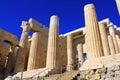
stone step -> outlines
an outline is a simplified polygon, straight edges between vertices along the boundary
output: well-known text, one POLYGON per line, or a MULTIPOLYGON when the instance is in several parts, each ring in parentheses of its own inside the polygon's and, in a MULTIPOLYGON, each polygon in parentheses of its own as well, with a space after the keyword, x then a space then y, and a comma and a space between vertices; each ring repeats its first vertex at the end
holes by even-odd
POLYGON ((20 72, 19 72, 13 76, 15 76, 21 78, 21 74, 22 76, 22 78, 28 80, 26 79, 31 79, 35 78, 39 76, 42 77, 47 75, 49 71, 51 71, 52 68, 42 68, 38 69, 28 71, 20 72))
POLYGON ((48 77, 44 77, 44 80, 60 80, 61 74, 54 74, 56 75, 51 75, 48 77))
POLYGON ((71 71, 63 73, 62 77, 61 75, 61 80, 73 80, 74 77, 78 75, 77 74, 80 72, 78 70, 75 70, 71 71))
POLYGON ((48 77, 44 77, 44 80, 73 80, 74 77, 78 75, 77 74, 80 72, 78 70, 74 70, 72 71, 67 72, 60 74, 51 75, 48 77))
POLYGON ((115 55, 111 55, 103 57, 102 57, 91 59, 86 60, 80 68, 79 70, 82 71, 87 70, 100 68, 107 67, 114 65, 120 65, 120 54, 113 54, 115 55), (92 65, 91 63, 92 61, 92 65))

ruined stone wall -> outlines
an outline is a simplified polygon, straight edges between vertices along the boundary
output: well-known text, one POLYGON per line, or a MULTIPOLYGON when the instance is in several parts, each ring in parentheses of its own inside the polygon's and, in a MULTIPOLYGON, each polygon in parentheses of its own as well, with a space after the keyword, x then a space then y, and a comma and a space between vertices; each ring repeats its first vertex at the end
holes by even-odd
MULTIPOLYGON (((46 67, 46 57, 47 57, 47 45, 48 45, 48 28, 44 27, 42 27, 39 33, 40 36, 39 36, 38 47, 37 50, 38 50, 38 53, 36 57, 36 60, 35 60, 36 61, 36 64, 35 65, 36 65, 36 69, 38 69, 38 68, 43 68, 43 67, 46 67)), ((28 49, 32 49, 30 47, 32 42, 32 37, 30 41, 28 41, 28 49)), ((28 54, 27 54, 27 57, 26 58, 29 58, 29 53, 30 53, 30 50, 27 51, 28 54)), ((26 59, 26 63, 29 63, 27 62, 28 61, 28 59, 26 59)), ((27 66, 26 66, 27 69, 27 66)), ((33 33, 33 34, 35 34, 33 33)), ((27 64, 26 64, 27 65, 27 64)))
POLYGON ((46 67, 46 62, 47 52, 48 38, 48 33, 47 35, 48 31, 44 31, 44 33, 41 33, 40 38, 40 45, 39 43, 40 46, 38 50, 39 50, 39 54, 38 59, 39 60, 41 61, 38 61, 38 66, 39 64, 40 68, 46 67))
POLYGON ((104 68, 100 68, 91 70, 81 71, 80 74, 80 80, 119 80, 120 78, 120 65, 112 65, 114 66, 104 68))
POLYGON ((17 36, 16 36, 1 29, 0 30, 0 59, 1 57, 0 62, 1 72, 3 70, 4 72, 6 60, 8 59, 9 52, 10 48, 10 45, 12 47, 12 51, 13 51, 11 59, 13 59, 10 61, 12 61, 11 65, 12 65, 11 69, 15 68, 14 67, 15 62, 16 58, 16 54, 15 49, 19 42, 17 39, 17 36), (3 37, 3 35, 4 35, 4 36, 3 37))
POLYGON ((8 44, 4 45, 6 44, 3 44, 1 49, 0 52, 0 72, 4 73, 3 72, 5 68, 5 65, 9 52, 10 45, 8 44))
POLYGON ((61 73, 63 66, 67 66, 67 42, 66 37, 62 36, 59 36, 59 38, 58 51, 56 57, 56 66, 55 73, 61 73))

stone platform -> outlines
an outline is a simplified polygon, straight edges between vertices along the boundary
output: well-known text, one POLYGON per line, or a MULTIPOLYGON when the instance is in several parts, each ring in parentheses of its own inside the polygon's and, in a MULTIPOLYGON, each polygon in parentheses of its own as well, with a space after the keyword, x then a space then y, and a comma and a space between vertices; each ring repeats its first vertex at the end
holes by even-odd
POLYGON ((106 56, 94 59, 90 59, 85 61, 83 64, 83 66, 79 68, 80 72, 80 80, 120 80, 120 54, 113 54, 115 55, 106 56))
POLYGON ((113 55, 101 57, 97 58, 91 59, 86 60, 83 64, 82 67, 79 68, 80 71, 94 69, 106 67, 109 67, 113 65, 120 65, 120 54, 113 54, 113 55))
POLYGON ((14 76, 21 78, 22 75, 22 79, 32 79, 39 76, 42 77, 48 74, 50 70, 51 72, 52 68, 39 68, 41 69, 36 69, 28 71, 20 72, 19 72, 15 75, 14 76))

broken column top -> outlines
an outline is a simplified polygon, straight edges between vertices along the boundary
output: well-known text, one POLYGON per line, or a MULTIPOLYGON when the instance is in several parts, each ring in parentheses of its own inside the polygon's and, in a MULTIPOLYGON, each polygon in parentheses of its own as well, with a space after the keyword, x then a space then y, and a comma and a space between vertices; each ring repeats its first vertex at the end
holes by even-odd
POLYGON ((54 15, 52 17, 51 15, 50 21, 50 25, 59 25, 59 20, 58 16, 54 15))
POLYGON ((30 24, 26 21, 22 21, 21 27, 24 28, 24 26, 28 26, 30 24))
POLYGON ((95 4, 87 4, 86 6, 85 4, 84 10, 90 9, 94 8, 93 9, 95 8, 94 5, 95 4))
POLYGON ((24 31, 29 31, 31 29, 29 23, 25 21, 22 21, 21 27, 22 27, 24 31))
POLYGON ((54 15, 50 17, 52 18, 50 19, 54 20, 58 20, 58 16, 54 15))

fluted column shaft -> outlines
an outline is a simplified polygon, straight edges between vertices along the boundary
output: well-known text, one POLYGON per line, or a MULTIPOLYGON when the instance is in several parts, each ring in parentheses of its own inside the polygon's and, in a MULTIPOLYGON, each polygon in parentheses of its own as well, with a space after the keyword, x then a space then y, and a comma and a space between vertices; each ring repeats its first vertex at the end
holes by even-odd
POLYGON ((19 45, 18 54, 17 52, 17 57, 15 65, 15 69, 14 72, 16 73, 20 71, 23 71, 24 70, 25 60, 27 47, 26 46, 28 42, 28 37, 30 29, 30 27, 28 23, 26 22, 22 22, 22 27, 23 29, 20 41, 19 45))
POLYGON ((85 41, 87 49, 87 53, 88 55, 89 53, 88 58, 96 58, 102 56, 103 56, 103 51, 101 39, 100 34, 98 22, 97 17, 94 6, 93 4, 89 4, 85 6, 84 10, 85 14, 85 18, 86 30, 86 37, 85 41))
POLYGON ((120 14, 120 0, 116 0, 116 3, 118 8, 119 16, 120 14))
POLYGON ((82 44, 78 44, 77 47, 78 55, 78 59, 80 64, 83 64, 84 60, 83 49, 83 45, 82 44))
POLYGON ((110 50, 108 40, 106 29, 105 23, 100 23, 99 26, 101 36, 102 44, 103 48, 104 56, 110 55, 110 50))
POLYGON ((108 41, 110 49, 110 53, 113 54, 115 54, 115 49, 112 36, 110 34, 108 37, 108 41))
POLYGON ((119 35, 116 35, 116 37, 119 49, 120 51, 120 40, 119 35))
POLYGON ((110 35, 112 36, 114 45, 115 47, 115 52, 118 53, 119 53, 119 48, 117 42, 115 31, 113 26, 110 26, 109 29, 110 35))
POLYGON ((73 42, 72 35, 71 34, 67 36, 67 70, 69 71, 73 69, 74 61, 73 48, 73 42))
POLYGON ((83 53, 86 53, 86 44, 83 44, 83 53))
POLYGON ((50 20, 50 24, 49 35, 48 42, 47 55, 47 61, 46 59, 47 63, 46 61, 46 67, 55 67, 56 65, 56 59, 57 47, 58 41, 58 37, 59 31, 58 33, 59 24, 59 20, 57 16, 52 16, 50 20))
POLYGON ((87 56, 87 60, 88 59, 92 58, 92 54, 89 54, 89 47, 90 47, 88 43, 90 41, 86 38, 88 38, 86 34, 85 37, 85 52, 87 56))
POLYGON ((38 55, 39 57, 39 51, 38 53, 39 49, 38 51, 39 44, 39 40, 40 42, 39 37, 40 33, 38 32, 34 32, 36 33, 33 33, 31 45, 30 50, 29 56, 28 63, 27 71, 35 69, 36 69, 40 66, 37 66, 37 65, 39 61, 37 58, 38 55))

